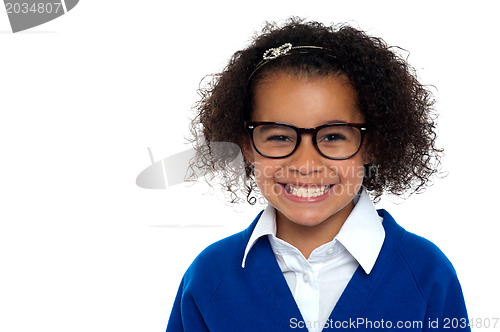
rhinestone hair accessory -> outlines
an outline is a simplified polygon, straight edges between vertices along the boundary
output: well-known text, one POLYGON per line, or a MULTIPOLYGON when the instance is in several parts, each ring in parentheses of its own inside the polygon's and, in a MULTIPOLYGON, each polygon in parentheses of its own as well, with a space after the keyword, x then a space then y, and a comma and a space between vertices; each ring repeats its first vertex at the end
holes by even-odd
POLYGON ((277 58, 280 56, 286 55, 293 47, 291 43, 286 43, 281 46, 277 48, 272 48, 267 50, 263 55, 263 60, 272 60, 277 58))
POLYGON ((257 65, 248 78, 248 83, 257 71, 265 65, 270 62, 280 57, 287 56, 295 54, 306 54, 310 52, 308 51, 315 50, 324 51, 329 56, 333 58, 337 58, 333 54, 333 52, 329 49, 317 46, 294 46, 290 43, 286 43, 276 48, 271 48, 267 50, 263 53, 262 59, 257 65))

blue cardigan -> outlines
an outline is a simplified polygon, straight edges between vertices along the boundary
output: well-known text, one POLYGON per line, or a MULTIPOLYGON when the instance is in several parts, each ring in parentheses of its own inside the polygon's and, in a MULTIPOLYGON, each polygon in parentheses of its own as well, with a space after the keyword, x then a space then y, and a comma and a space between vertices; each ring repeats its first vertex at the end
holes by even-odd
MULTIPOLYGON (((343 329, 385 331, 444 331, 457 330, 470 331, 462 291, 454 269, 442 252, 432 243, 405 230, 397 224, 388 212, 379 209, 386 235, 382 249, 371 273, 367 275, 360 266, 354 274, 324 326, 324 330, 343 329)), ((248 254, 245 268, 240 267, 245 248, 260 214, 247 229, 211 245, 196 258, 183 277, 168 323, 167 332, 185 331, 189 332, 218 331, 228 332, 257 331, 307 331, 308 324, 318 324, 304 321, 273 253, 267 237, 261 237, 248 254)))

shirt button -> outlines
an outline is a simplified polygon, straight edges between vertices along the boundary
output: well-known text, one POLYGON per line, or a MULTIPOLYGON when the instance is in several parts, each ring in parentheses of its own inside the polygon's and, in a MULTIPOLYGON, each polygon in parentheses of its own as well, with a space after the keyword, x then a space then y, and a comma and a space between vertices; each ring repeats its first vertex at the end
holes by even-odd
POLYGON ((303 276, 303 281, 306 283, 308 283, 309 279, 309 277, 308 273, 304 273, 303 276))
POLYGON ((332 254, 334 253, 334 249, 333 248, 329 248, 327 251, 327 253, 331 255, 332 254))

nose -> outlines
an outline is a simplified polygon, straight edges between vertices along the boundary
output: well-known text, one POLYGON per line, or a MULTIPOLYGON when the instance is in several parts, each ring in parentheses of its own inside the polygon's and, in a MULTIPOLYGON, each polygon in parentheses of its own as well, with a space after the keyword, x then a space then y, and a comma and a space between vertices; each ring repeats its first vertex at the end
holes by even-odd
POLYGON ((321 172, 322 166, 322 161, 323 157, 319 153, 315 147, 313 141, 312 134, 302 134, 300 143, 296 150, 290 157, 290 162, 288 166, 291 170, 299 172, 302 175, 307 175, 321 172))

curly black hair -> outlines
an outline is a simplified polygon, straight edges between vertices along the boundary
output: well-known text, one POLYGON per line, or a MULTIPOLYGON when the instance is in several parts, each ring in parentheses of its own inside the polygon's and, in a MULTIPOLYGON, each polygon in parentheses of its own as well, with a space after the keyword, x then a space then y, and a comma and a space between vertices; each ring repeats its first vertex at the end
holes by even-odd
POLYGON ((192 139, 197 153, 192 161, 193 177, 201 171, 210 180, 217 179, 229 193, 232 203, 240 200, 238 193, 243 192, 251 205, 256 201, 255 192, 257 188, 254 180, 252 166, 246 159, 243 171, 233 168, 231 162, 235 157, 233 149, 228 153, 214 152, 210 145, 215 142, 231 142, 242 148, 248 138, 242 123, 251 117, 254 86, 269 74, 283 71, 315 77, 325 75, 346 76, 357 93, 359 109, 364 116, 369 127, 367 152, 372 158, 372 162, 365 167, 364 187, 376 200, 385 192, 400 196, 422 191, 439 169, 443 149, 436 148, 436 115, 432 93, 418 81, 415 70, 396 52, 400 48, 388 46, 382 39, 370 36, 364 32, 347 25, 326 26, 318 22, 307 22, 298 18, 290 18, 282 25, 268 22, 248 47, 235 53, 221 73, 211 76, 211 80, 200 87, 201 100, 195 105, 196 115, 191 124, 192 139), (268 49, 279 47, 287 42, 295 46, 314 46, 330 50, 326 52, 302 52, 296 55, 280 57, 255 70, 268 49))

